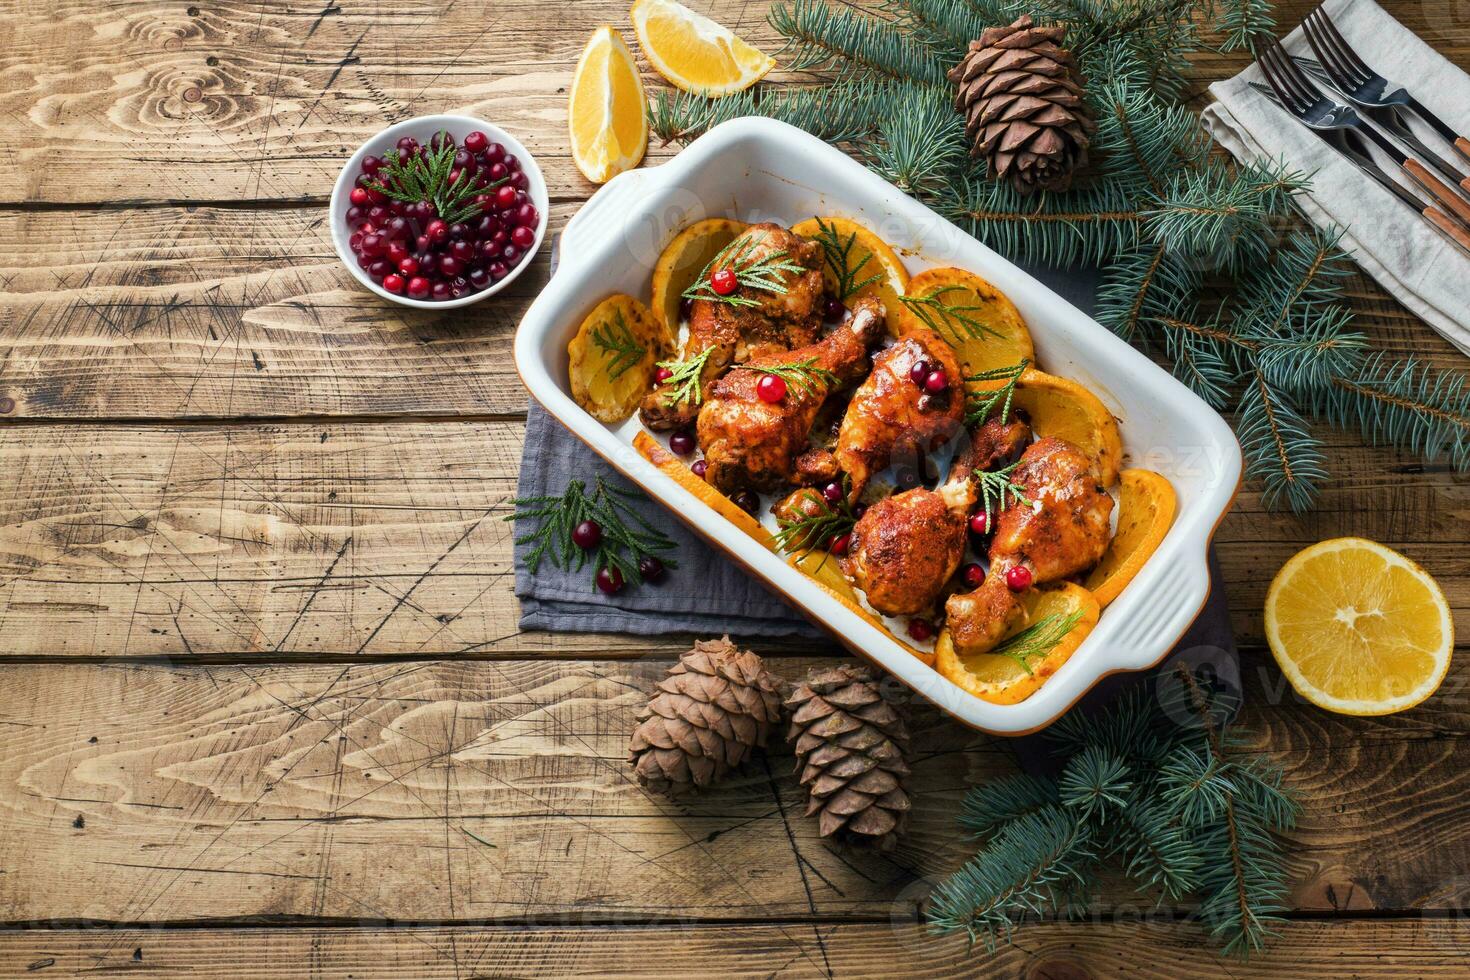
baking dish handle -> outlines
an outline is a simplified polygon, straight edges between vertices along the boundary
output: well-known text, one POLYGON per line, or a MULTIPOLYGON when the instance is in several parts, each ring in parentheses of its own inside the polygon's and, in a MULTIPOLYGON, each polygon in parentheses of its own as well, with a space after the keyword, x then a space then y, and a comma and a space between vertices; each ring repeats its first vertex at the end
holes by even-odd
POLYGON ((628 171, 615 177, 594 194, 567 222, 560 239, 559 269, 577 265, 591 244, 616 233, 617 227, 626 219, 634 200, 642 195, 640 189, 650 175, 649 169, 628 171))

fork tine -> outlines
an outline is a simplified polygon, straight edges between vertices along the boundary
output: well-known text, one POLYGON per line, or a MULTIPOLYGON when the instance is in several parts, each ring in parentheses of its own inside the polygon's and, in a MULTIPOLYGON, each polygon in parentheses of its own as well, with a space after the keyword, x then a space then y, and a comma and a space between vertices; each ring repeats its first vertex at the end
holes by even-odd
POLYGON ((1304 108, 1298 105, 1296 100, 1282 82, 1279 76, 1278 69, 1270 55, 1269 49, 1263 46, 1257 52, 1257 61, 1270 87, 1275 93, 1283 108, 1295 115, 1300 115, 1304 108))
POLYGON ((1269 60, 1275 68, 1283 86, 1291 92, 1299 107, 1299 111, 1304 111, 1321 98, 1320 92, 1307 80, 1291 61, 1289 57, 1279 43, 1273 39, 1266 46, 1260 57, 1263 62, 1269 60))
POLYGON ((1317 56, 1319 65, 1339 88, 1356 88, 1358 83, 1354 82, 1352 74, 1340 60, 1337 54, 1330 46, 1329 42, 1314 18, 1315 11, 1304 19, 1301 26, 1305 37, 1313 51, 1317 56))
POLYGON ((1319 7, 1310 16, 1314 18, 1326 34, 1335 44, 1348 65, 1352 67, 1360 79, 1360 84, 1367 82, 1375 73, 1359 56, 1338 30, 1323 8, 1319 7))

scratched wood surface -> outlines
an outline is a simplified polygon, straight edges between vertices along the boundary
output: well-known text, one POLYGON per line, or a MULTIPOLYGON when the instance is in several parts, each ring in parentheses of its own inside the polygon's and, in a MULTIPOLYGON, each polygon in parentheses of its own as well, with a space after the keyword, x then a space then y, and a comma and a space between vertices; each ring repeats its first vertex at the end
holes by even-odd
MULTIPOLYGON (((781 752, 705 799, 674 804, 640 792, 622 762, 633 708, 688 638, 530 634, 518 631, 506 510, 518 468, 526 397, 508 362, 513 325, 548 273, 544 254, 502 299, 446 315, 389 307, 353 286, 333 255, 321 205, 347 154, 386 122, 425 112, 466 111, 496 120, 524 139, 548 175, 555 231, 593 190, 571 166, 563 130, 565 89, 581 42, 599 22, 628 27, 622 0, 455 2, 0 2, 7 32, 0 65, 0 328, 0 928, 0 977, 124 970, 138 976, 866 975, 1139 976, 1465 975, 1470 842, 1464 819, 1470 667, 1464 648, 1442 691, 1422 708, 1390 719, 1342 719, 1297 703, 1262 650, 1260 607, 1270 575, 1298 547, 1334 534, 1364 534, 1410 553, 1444 584, 1463 635, 1470 618, 1470 477, 1336 433, 1327 440, 1336 478, 1308 518, 1266 512, 1250 485, 1218 534, 1223 580, 1245 655, 1246 721, 1304 794, 1307 812, 1292 841, 1291 921, 1270 956, 1242 967, 1203 951, 1189 905, 1157 910, 1120 881, 1104 885, 1086 922, 1041 924, 993 961, 965 958, 959 943, 924 941, 913 920, 926 885, 962 858, 951 820, 965 787, 1013 768, 1005 743, 959 729, 918 706, 915 829, 895 855, 850 854, 816 838, 781 752)), ((1381 346, 1450 367, 1464 360, 1361 276, 1350 287, 1359 322, 1381 346)), ((1462 0, 1396 1, 1389 9, 1463 68, 1470 67, 1470 7, 1462 0)), ((694 5, 770 47, 765 1, 701 0, 694 5)), ((789 678, 838 648, 770 644, 776 669, 789 678)), ((1200 58, 1196 91, 1244 64, 1235 54, 1200 58)), ((1290 0, 1281 19, 1294 24, 1309 4, 1290 0)))

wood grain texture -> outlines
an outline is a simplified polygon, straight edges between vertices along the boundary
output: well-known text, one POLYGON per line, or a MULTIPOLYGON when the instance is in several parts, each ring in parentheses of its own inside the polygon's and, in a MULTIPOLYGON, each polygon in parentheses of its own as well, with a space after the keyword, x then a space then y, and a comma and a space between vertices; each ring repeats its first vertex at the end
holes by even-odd
MULTIPOLYGON (((36 665, 7 668, 0 748, 0 921, 95 920, 117 923, 291 916, 408 921, 545 920, 585 922, 913 915, 930 882, 959 866, 967 850, 952 821, 967 787, 1014 770, 1005 743, 950 723, 920 701, 914 704, 914 824, 896 853, 886 856, 843 849, 815 836, 783 746, 712 793, 674 803, 639 789, 625 760, 634 713, 670 661, 647 658, 630 662, 536 661, 267 666, 36 665)), ((1455 909, 1470 904, 1470 882, 1455 875, 1470 859, 1470 832, 1460 814, 1470 784, 1463 696, 1399 718, 1339 719, 1251 690, 1251 722, 1305 797, 1306 813, 1288 851, 1299 886, 1293 908, 1395 910, 1455 909)), ((1116 881, 1092 898, 1098 916, 1139 916, 1153 900, 1116 881)), ((809 661, 783 660, 773 665, 787 680, 801 676, 809 661)))
POLYGON ((677 926, 569 929, 546 925, 526 928, 246 929, 59 931, 0 933, 0 974, 41 978, 111 971, 139 980, 187 975, 205 980, 304 977, 326 980, 414 977, 429 980, 515 976, 687 977, 695 975, 735 978, 879 977, 944 978, 967 975, 1054 980, 1109 976, 1162 980, 1187 976, 1204 980, 1338 980, 1349 977, 1412 977, 1435 980, 1464 977, 1464 948, 1470 941, 1470 924, 1461 919, 1428 918, 1380 921, 1296 921, 1284 927, 1270 954, 1247 962, 1223 961, 1201 947, 1194 927, 1172 923, 1050 923, 1026 926, 1015 944, 991 956, 979 951, 968 955, 961 939, 932 940, 912 924, 770 924, 693 928, 677 926))

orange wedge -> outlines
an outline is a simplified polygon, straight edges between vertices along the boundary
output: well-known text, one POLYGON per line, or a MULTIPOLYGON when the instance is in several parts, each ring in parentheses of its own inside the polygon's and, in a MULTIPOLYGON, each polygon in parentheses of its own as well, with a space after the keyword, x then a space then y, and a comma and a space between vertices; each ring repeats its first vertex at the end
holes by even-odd
POLYGON ((939 673, 976 697, 996 704, 1014 704, 1030 696, 1069 659, 1098 622, 1100 611, 1099 603, 1085 588, 1068 583, 1057 586, 1031 590, 1021 598, 1027 614, 996 650, 1004 648, 1007 641, 1030 629, 1036 630, 1028 636, 1049 638, 1056 641, 1040 650, 1030 649, 1034 644, 1014 649, 1025 652, 1008 655, 999 652, 963 656, 956 652, 947 629, 941 632, 936 645, 936 668, 939 673), (1059 637, 1049 635, 1075 615, 1076 620, 1070 630, 1059 637))
MULTIPOLYGON (((1019 312, 1007 297, 987 281, 965 270, 954 268, 937 268, 924 271, 909 281, 906 293, 909 302, 900 306, 899 335, 921 325, 936 331, 954 346, 966 376, 1015 365, 1023 359, 1035 364, 1035 352, 1030 334, 1019 312)), ((995 389, 1005 382, 968 381, 971 390, 995 389)))
POLYGON ((568 116, 572 156, 579 169, 593 183, 603 183, 640 163, 646 151, 648 131, 647 104, 640 76, 629 49, 620 34, 612 26, 604 25, 596 29, 584 48, 576 68, 569 95, 568 116))
POLYGON ((742 40, 726 28, 672 0, 636 0, 631 11, 631 18, 645 56, 660 75, 682 90, 711 97, 719 97, 746 89, 764 77, 775 65, 775 60, 742 40))
POLYGON ((739 507, 703 479, 695 475, 684 462, 661 445, 646 432, 640 431, 634 437, 633 444, 641 455, 722 516, 768 549, 776 551, 775 539, 757 519, 739 507))
POLYGON ((1177 507, 1175 490, 1166 478, 1156 472, 1139 469, 1129 469, 1122 472, 1117 530, 1105 553, 1083 583, 1105 609, 1138 573, 1163 540, 1173 522, 1177 507))
POLYGON ((1448 669, 1454 644, 1454 629, 1448 602, 1433 578, 1416 563, 1388 547, 1360 538, 1339 538, 1321 542, 1298 553, 1286 563, 1271 583, 1264 610, 1267 640, 1280 667, 1298 693, 1321 708, 1348 715, 1380 715, 1405 710, 1423 701, 1439 687, 1448 669))
POLYGON ((843 294, 843 282, 854 287, 849 294, 839 296, 848 305, 858 298, 873 295, 884 303, 889 331, 897 337, 902 305, 899 298, 909 286, 907 268, 893 248, 867 228, 847 219, 836 217, 820 217, 805 220, 792 227, 792 232, 821 244, 823 249, 823 273, 832 294, 843 294))
POLYGON ((1110 488, 1118 479, 1122 456, 1121 439, 1116 419, 1096 395, 1077 382, 1028 368, 1022 375, 1015 390, 1013 406, 1024 411, 1037 437, 1054 436, 1075 445, 1098 461, 1102 485, 1110 488))

